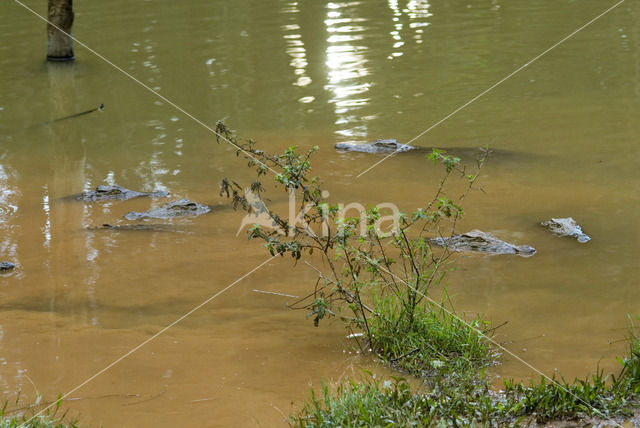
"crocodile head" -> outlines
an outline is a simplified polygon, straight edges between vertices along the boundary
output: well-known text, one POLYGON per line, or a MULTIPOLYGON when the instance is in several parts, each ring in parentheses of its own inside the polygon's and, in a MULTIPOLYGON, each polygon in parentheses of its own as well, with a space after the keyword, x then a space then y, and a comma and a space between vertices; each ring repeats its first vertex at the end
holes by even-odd
POLYGON ((335 148, 339 150, 380 154, 399 152, 402 152, 415 149, 415 147, 405 144, 400 143, 394 139, 380 139, 372 143, 361 144, 347 143, 339 143, 335 145, 335 148))

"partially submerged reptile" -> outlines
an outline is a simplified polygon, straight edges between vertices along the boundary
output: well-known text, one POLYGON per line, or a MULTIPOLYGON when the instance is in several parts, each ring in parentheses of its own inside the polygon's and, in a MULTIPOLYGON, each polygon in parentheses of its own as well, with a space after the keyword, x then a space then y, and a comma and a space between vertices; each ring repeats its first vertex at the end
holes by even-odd
POLYGON ((151 192, 140 192, 127 189, 117 185, 98 185, 95 190, 86 191, 80 194, 75 196, 75 199, 87 202, 91 202, 113 200, 126 200, 139 197, 164 197, 168 196, 168 192, 161 191, 151 192))
POLYGON ((145 218, 170 218, 188 216, 196 216, 208 213, 212 210, 209 206, 200 204, 186 199, 182 199, 176 201, 170 202, 160 207, 143 212, 129 212, 124 217, 129 220, 135 220, 145 218))
MULTIPOLYGON (((380 139, 374 142, 361 144, 349 143, 339 143, 334 146, 338 150, 352 152, 359 152, 375 154, 386 154, 410 152, 410 151, 419 152, 432 152, 434 148, 432 147, 413 146, 406 144, 399 143, 396 139, 380 139)), ((490 157, 512 157, 519 153, 509 150, 477 147, 458 147, 444 148, 438 148, 449 154, 466 158, 478 158, 486 155, 490 157)))
POLYGON ((133 224, 113 225, 106 223, 99 226, 92 226, 87 228, 87 230, 92 231, 108 230, 113 231, 141 231, 164 232, 179 232, 173 225, 163 224, 133 224))
POLYGON ((400 143, 395 139, 380 139, 372 143, 359 144, 351 143, 339 143, 334 146, 338 150, 379 154, 388 154, 396 152, 403 152, 413 150, 419 150, 418 147, 400 143))
POLYGON ((579 243, 585 243, 591 240, 591 237, 583 232, 581 228, 573 218, 570 217, 566 218, 553 218, 550 220, 541 222, 541 225, 545 227, 558 236, 566 236, 575 238, 579 243))
POLYGON ((7 271, 11 270, 15 268, 15 264, 12 263, 7 261, 3 261, 1 262, 0 263, 0 272, 7 271))
POLYGON ((479 230, 473 230, 463 234, 454 235, 450 237, 441 237, 430 239, 430 243, 445 247, 450 250, 458 252, 480 252, 492 254, 512 254, 527 257, 534 255, 537 251, 529 245, 522 245, 518 246, 501 240, 489 233, 483 232, 479 230))

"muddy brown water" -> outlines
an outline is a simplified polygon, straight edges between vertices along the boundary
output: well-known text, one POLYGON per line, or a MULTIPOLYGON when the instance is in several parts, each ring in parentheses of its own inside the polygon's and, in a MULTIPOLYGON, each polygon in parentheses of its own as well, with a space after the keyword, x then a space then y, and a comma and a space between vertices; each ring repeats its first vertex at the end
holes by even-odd
MULTIPOLYGON (((249 175, 231 147, 216 141, 210 132, 79 45, 75 65, 45 65, 45 25, 17 3, 5 1, 0 6, 0 172, 0 259, 18 263, 14 272, 0 275, 0 392, 11 401, 19 390, 25 403, 42 394, 47 400, 69 391, 268 258, 261 246, 236 235, 243 215, 223 208, 203 217, 168 221, 177 232, 86 230, 104 223, 124 225, 123 214, 160 205, 168 200, 138 200, 85 204, 64 197, 108 182, 143 191, 162 190, 209 205, 222 204, 217 185, 224 176, 247 181, 249 175), (104 102, 104 111, 44 125, 49 121, 95 107, 104 102)), ((437 2, 411 1, 368 2, 205 1, 77 2, 74 36, 208 125, 222 119, 243 136, 257 139, 267 150, 281 150, 290 145, 321 147, 313 166, 336 202, 372 204, 391 201, 407 212, 431 195, 440 175, 423 157, 403 153, 357 179, 379 156, 334 152, 336 142, 365 142, 387 137, 408 141, 614 4, 597 1, 498 1, 437 2)), ((490 163, 482 170, 479 189, 469 196, 460 230, 482 229, 514 243, 533 245, 539 252, 532 258, 458 256, 447 287, 458 312, 505 324, 495 338, 539 370, 571 379, 596 369, 617 370, 614 356, 623 353, 627 314, 639 314, 638 142, 640 137, 640 73, 638 8, 627 1, 413 143, 425 146, 492 146, 522 154, 490 163), (593 238, 587 245, 549 235, 537 223, 551 217, 573 216, 593 238)), ((313 271, 278 258, 72 394, 65 405, 88 426, 276 426, 307 397, 309 387, 359 374, 362 367, 384 373, 373 361, 353 355, 340 323, 326 323, 317 328, 300 312, 285 309, 292 298, 254 292, 258 289, 302 296, 315 280, 313 271)), ((494 374, 525 379, 536 373, 507 355, 494 374)), ((28 1, 41 14, 45 6, 28 1)))

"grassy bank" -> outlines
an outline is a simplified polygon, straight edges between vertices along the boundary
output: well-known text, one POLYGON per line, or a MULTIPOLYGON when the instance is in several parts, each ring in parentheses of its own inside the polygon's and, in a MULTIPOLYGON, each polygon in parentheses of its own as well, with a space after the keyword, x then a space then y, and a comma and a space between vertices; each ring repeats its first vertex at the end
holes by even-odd
POLYGON ((42 415, 38 414, 39 410, 43 408, 39 398, 36 403, 25 408, 18 408, 18 403, 19 399, 16 399, 16 409, 9 409, 9 402, 5 401, 4 405, 0 408, 0 428, 79 428, 76 420, 66 420, 66 412, 62 414, 58 414, 60 409, 60 402, 57 402, 55 407, 52 407, 52 411, 46 410, 42 415))
POLYGON ((467 426, 476 424, 483 426, 515 426, 533 422, 542 423, 559 420, 610 420, 631 417, 640 405, 640 341, 632 326, 628 354, 620 360, 621 370, 617 375, 606 376, 601 372, 584 379, 577 379, 569 383, 560 378, 551 382, 543 380, 527 385, 506 380, 502 391, 492 391, 485 369, 494 359, 491 347, 477 331, 441 312, 425 312, 420 315, 420 321, 409 327, 408 334, 389 333, 387 320, 382 321, 380 331, 377 325, 371 326, 379 342, 385 344, 379 357, 388 364, 425 381, 425 387, 419 391, 412 391, 408 383, 403 379, 381 382, 372 377, 361 383, 350 381, 338 386, 334 393, 324 386, 320 397, 313 394, 300 413, 291 418, 290 425, 299 427, 354 426, 467 426))
POLYGON ((12 417, 0 416, 0 428, 80 428, 75 422, 67 422, 53 418, 47 417, 39 417, 27 422, 28 418, 16 416, 12 417))

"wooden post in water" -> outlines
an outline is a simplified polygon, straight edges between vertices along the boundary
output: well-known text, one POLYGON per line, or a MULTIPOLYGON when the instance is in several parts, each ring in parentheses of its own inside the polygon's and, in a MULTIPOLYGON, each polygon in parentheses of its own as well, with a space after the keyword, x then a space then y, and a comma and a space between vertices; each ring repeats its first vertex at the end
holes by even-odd
POLYGON ((48 15, 47 34, 48 38, 47 49, 47 60, 52 61, 70 61, 74 60, 73 42, 70 36, 74 17, 72 0, 48 0, 48 15))

